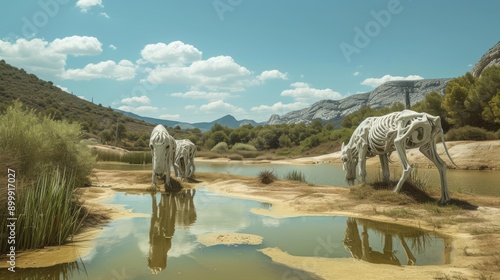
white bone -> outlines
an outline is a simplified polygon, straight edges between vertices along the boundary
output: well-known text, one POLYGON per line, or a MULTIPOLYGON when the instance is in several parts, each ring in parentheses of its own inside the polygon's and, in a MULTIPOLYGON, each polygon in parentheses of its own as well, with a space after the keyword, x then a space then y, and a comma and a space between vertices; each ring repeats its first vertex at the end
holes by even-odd
POLYGON ((403 166, 403 173, 394 190, 396 192, 400 192, 403 184, 410 174, 412 169, 406 155, 406 150, 409 149, 419 148, 420 152, 432 161, 439 170, 441 182, 441 196, 439 203, 447 203, 450 199, 447 186, 446 173, 446 164, 439 156, 436 149, 436 136, 440 135, 447 155, 453 164, 456 165, 451 158, 445 145, 443 133, 439 116, 434 116, 424 113, 420 113, 409 110, 391 113, 384 116, 367 118, 356 128, 352 135, 348 144, 342 143, 342 155, 343 167, 346 173, 346 179, 349 181, 355 179, 355 170, 359 162, 359 169, 358 174, 361 178, 361 182, 365 182, 366 172, 366 158, 379 155, 382 167, 383 179, 388 183, 389 175, 388 161, 391 153, 395 150, 403 166))

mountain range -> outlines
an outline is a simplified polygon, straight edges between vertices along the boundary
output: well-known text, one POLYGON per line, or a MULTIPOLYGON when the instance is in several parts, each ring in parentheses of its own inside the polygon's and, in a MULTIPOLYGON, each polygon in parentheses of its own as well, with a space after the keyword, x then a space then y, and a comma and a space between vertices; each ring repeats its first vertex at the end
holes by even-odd
POLYGON ((266 123, 258 123, 252 120, 245 119, 241 120, 237 120, 233 115, 227 115, 213 121, 209 122, 203 122, 193 123, 181 122, 170 120, 159 119, 141 116, 136 114, 124 111, 118 109, 114 109, 115 111, 136 119, 142 120, 149 123, 156 124, 160 124, 164 125, 168 127, 174 127, 178 126, 182 129, 192 129, 197 128, 204 132, 210 130, 213 125, 217 123, 223 126, 226 126, 230 128, 235 128, 243 125, 250 124, 254 126, 265 124, 266 123))

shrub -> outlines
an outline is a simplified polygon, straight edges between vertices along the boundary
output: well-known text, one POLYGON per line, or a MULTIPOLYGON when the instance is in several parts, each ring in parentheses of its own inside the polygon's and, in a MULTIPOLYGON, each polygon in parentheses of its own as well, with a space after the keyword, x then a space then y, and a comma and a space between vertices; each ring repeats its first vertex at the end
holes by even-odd
POLYGON ((226 142, 220 142, 214 146, 211 150, 214 151, 228 151, 228 146, 226 142))
POLYGON ((486 129, 482 128, 475 127, 467 125, 467 126, 456 128, 450 129, 446 135, 446 141, 469 140, 493 140, 497 138, 494 132, 487 131, 486 129))
POLYGON ((261 172, 260 170, 259 176, 258 176, 261 183, 265 184, 269 184, 273 182, 276 180, 276 176, 275 176, 273 171, 271 170, 262 170, 261 172))
POLYGON ((95 159, 86 145, 80 143, 80 135, 81 133, 79 124, 70 124, 65 121, 54 121, 50 117, 36 114, 33 110, 23 110, 21 102, 16 102, 10 107, 9 107, 4 115, 0 116, 0 153, 8 153, 19 160, 18 173, 23 174, 23 178, 35 181, 37 175, 58 168, 73 176, 75 180, 75 184, 83 184, 87 182, 87 177, 93 167, 95 159))
POLYGON ((123 155, 121 159, 122 162, 126 162, 132 164, 147 164, 152 162, 152 156, 151 152, 128 152, 123 155))
POLYGON ((243 160, 243 156, 239 154, 230 154, 229 156, 228 154, 228 158, 231 160, 243 160))
POLYGON ((231 150, 236 151, 257 151, 257 150, 253 145, 240 143, 236 143, 232 146, 231 150))

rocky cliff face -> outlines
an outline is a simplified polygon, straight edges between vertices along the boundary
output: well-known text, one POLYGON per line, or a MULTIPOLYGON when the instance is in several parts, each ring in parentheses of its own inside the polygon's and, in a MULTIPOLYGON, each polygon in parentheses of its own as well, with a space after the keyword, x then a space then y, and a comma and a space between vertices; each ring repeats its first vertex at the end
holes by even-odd
POLYGON ((493 65, 500 65, 500 42, 497 43, 497 44, 493 46, 490 50, 483 55, 480 60, 476 63, 471 72, 471 74, 475 77, 479 77, 482 71, 486 68, 493 65))
POLYGON ((366 93, 353 95, 340 100, 322 100, 305 109, 290 112, 281 116, 277 115, 272 115, 267 124, 298 123, 304 122, 308 123, 315 119, 320 119, 337 124, 347 115, 358 110, 364 105, 368 105, 375 109, 384 107, 388 107, 397 102, 405 103, 404 93, 406 88, 410 89, 410 103, 414 104, 424 98, 426 94, 432 91, 437 91, 443 94, 447 83, 450 79, 425 79, 413 81, 393 81, 385 83, 374 90, 366 93))

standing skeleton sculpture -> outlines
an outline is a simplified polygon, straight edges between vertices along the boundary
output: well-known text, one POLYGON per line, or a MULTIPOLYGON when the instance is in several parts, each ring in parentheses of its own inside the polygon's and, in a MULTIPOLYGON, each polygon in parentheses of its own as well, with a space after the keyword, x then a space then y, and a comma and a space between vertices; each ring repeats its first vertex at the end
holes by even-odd
POLYGON ((196 146, 190 140, 186 139, 180 140, 175 140, 176 144, 175 161, 174 167, 175 175, 182 178, 182 180, 192 177, 195 171, 194 159, 196 151, 196 146))
POLYGON ((170 175, 170 166, 174 164, 176 145, 174 138, 170 136, 168 132, 163 125, 157 125, 152 131, 150 140, 149 145, 151 149, 152 155, 153 170, 152 171, 152 185, 156 186, 158 176, 165 178, 165 185, 171 188, 170 175))
POLYGON ((419 148, 420 152, 428 158, 435 164, 439 171, 441 182, 441 197, 438 203, 443 204, 447 203, 450 199, 447 186, 446 173, 446 164, 439 156, 436 149, 436 137, 440 135, 447 155, 450 159, 452 163, 456 165, 451 158, 444 142, 443 132, 439 116, 434 116, 424 113, 420 113, 408 110, 391 113, 384 116, 367 118, 356 128, 347 145, 342 144, 342 161, 347 181, 352 184, 356 178, 356 168, 359 162, 359 169, 358 174, 361 178, 361 182, 365 182, 366 174, 366 158, 378 155, 382 166, 382 174, 384 182, 388 183, 390 174, 388 165, 390 153, 396 151, 403 166, 403 173, 393 192, 399 192, 410 174, 412 169, 408 161, 406 154, 406 149, 410 149, 419 148))

